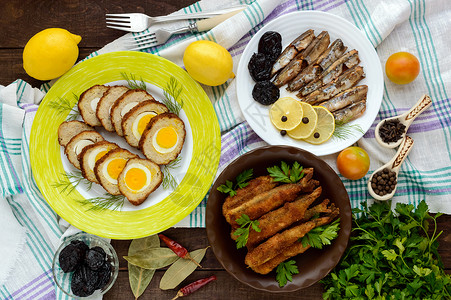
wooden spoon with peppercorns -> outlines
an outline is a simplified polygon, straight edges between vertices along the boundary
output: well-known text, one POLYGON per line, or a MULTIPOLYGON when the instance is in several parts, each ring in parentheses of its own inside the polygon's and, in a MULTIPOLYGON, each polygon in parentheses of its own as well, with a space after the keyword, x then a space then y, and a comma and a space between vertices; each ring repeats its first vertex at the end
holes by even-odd
POLYGON ((389 148, 394 148, 400 145, 404 138, 409 127, 416 117, 429 107, 432 103, 431 98, 427 95, 423 95, 419 100, 410 110, 405 113, 398 116, 387 118, 379 122, 375 129, 375 137, 378 143, 383 146, 389 148))
POLYGON ((390 161, 378 169, 374 171, 370 178, 368 182, 368 190, 371 196, 375 199, 380 201, 384 201, 392 198, 396 191, 397 185, 397 179, 399 170, 401 165, 409 153, 414 143, 413 138, 406 136, 403 141, 396 154, 390 161))

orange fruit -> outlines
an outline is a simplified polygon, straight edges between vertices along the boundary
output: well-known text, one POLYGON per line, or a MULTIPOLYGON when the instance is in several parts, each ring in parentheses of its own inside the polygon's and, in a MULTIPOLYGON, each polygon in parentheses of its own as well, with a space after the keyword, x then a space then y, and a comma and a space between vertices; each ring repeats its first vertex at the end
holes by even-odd
POLYGON ((337 166, 340 174, 349 179, 353 180, 357 180, 363 178, 367 173, 369 169, 370 165, 370 160, 368 155, 366 151, 360 147, 352 146, 354 147, 349 147, 340 152, 337 158, 337 166))
POLYGON ((412 82, 418 75, 420 71, 420 64, 417 58, 413 54, 406 52, 398 52, 391 55, 387 60, 385 66, 385 71, 388 78, 393 82, 397 84, 406 84, 412 82))

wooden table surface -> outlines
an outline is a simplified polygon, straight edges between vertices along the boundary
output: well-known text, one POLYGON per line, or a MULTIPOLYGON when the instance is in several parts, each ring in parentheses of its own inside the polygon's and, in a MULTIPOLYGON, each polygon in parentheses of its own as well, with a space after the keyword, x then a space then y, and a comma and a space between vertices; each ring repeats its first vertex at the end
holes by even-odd
MULTIPOLYGON (((29 77, 22 68, 22 51, 28 39, 37 32, 50 27, 60 27, 82 36, 82 40, 79 45, 80 51, 80 59, 124 34, 116 30, 105 28, 104 17, 105 13, 144 12, 152 16, 164 15, 196 2, 192 0, 167 0, 163 1, 151 0, 92 0, 60 1, 8 0, 2 2, 0 13, 0 26, 1 30, 0 49, 0 85, 7 85, 19 78, 26 81, 35 87, 39 87, 42 82, 29 77)), ((322 287, 319 283, 301 291, 276 295, 255 290, 239 282, 226 272, 216 259, 212 251, 208 250, 206 256, 202 262, 204 268, 196 270, 184 283, 188 283, 213 274, 217 276, 218 280, 197 291, 189 299, 273 299, 274 297, 286 299, 321 299, 322 287)), ((133 299, 128 280, 127 262, 122 258, 126 254, 131 240, 113 240, 112 244, 120 257, 120 270, 118 278, 112 289, 103 298, 109 300, 118 299, 133 299)), ((170 228, 164 233, 183 244, 189 249, 197 249, 208 245, 205 229, 170 228)), ((439 229, 445 231, 439 239, 440 245, 439 250, 447 272, 451 272, 451 216, 446 215, 439 218, 439 229)), ((158 286, 163 271, 157 271, 151 283, 140 299, 170 299, 176 294, 176 290, 164 291, 160 290, 158 286)))

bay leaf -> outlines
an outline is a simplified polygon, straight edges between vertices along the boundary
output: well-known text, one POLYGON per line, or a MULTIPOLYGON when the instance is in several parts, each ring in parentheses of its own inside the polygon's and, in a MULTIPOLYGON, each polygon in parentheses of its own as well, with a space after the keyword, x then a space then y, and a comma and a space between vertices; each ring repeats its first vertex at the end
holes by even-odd
MULTIPOLYGON (((156 269, 147 269, 136 266, 128 262, 129 281, 132 292, 136 300, 143 293, 149 284, 153 277, 155 273, 156 269)), ((147 237, 133 240, 129 246, 128 255, 132 256, 142 250, 145 250, 151 248, 156 248, 160 246, 160 241, 158 235, 154 235, 147 237)))
MULTIPOLYGON (((160 289, 165 290, 170 289, 174 289, 178 285, 192 273, 193 273, 197 266, 195 263, 190 260, 180 258, 170 266, 164 274, 160 282, 160 289)), ((195 250, 190 253, 191 257, 196 261, 200 263, 206 253, 207 247, 206 248, 195 250)))
POLYGON ((168 248, 161 248, 150 248, 136 252, 134 255, 128 256, 123 256, 127 261, 132 264, 146 269, 158 269, 169 265, 176 261, 179 257, 171 250, 168 248))

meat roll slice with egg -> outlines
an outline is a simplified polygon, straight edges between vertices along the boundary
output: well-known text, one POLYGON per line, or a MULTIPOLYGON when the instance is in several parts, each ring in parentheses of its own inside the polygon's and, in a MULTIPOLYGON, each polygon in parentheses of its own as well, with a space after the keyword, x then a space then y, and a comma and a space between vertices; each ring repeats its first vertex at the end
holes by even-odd
POLYGON ((80 168, 82 172, 82 176, 92 182, 99 183, 99 182, 94 172, 94 168, 97 161, 110 151, 119 147, 117 144, 106 141, 101 141, 94 144, 86 146, 82 151, 78 157, 80 165, 80 168))
POLYGON ((144 101, 149 100, 155 100, 152 96, 144 90, 133 89, 135 90, 130 90, 123 94, 114 104, 111 109, 110 115, 113 126, 116 132, 119 136, 123 136, 122 125, 122 120, 126 113, 127 113, 134 107, 138 104, 144 101))
POLYGON ((85 91, 80 95, 78 103, 78 108, 81 115, 83 119, 88 125, 93 126, 101 126, 101 122, 97 117, 96 112, 98 103, 104 94, 109 88, 108 86, 100 85, 95 85, 85 91))
POLYGON ((138 104, 133 108, 126 114, 124 116, 122 120, 122 129, 126 140, 128 144, 134 147, 138 147, 141 136, 150 120, 157 115, 163 113, 168 112, 168 108, 163 104, 157 101, 153 100, 148 100, 138 104))
POLYGON ((74 136, 83 131, 90 131, 95 130, 90 126, 83 122, 77 120, 73 120, 71 121, 66 121, 60 124, 59 128, 58 129, 58 141, 61 146, 66 147, 67 144, 74 136))
POLYGON ((97 132, 93 130, 88 131, 83 131, 73 137, 65 147, 65 153, 69 161, 78 169, 80 169, 80 164, 78 158, 78 156, 86 146, 99 142, 104 140, 102 136, 97 132))
POLYGON ((165 165, 176 159, 182 149, 185 139, 186 132, 184 122, 175 113, 163 113, 152 118, 147 127, 143 133, 139 143, 139 149, 141 150, 145 157, 160 165, 165 165))
POLYGON ((163 179, 163 175, 159 166, 151 161, 146 159, 138 158, 131 158, 126 164, 118 179, 118 186, 121 193, 128 199, 130 203, 136 206, 142 204, 148 197, 151 193, 159 187, 163 179))
POLYGON ((97 161, 94 168, 94 172, 98 181, 107 192, 113 195, 119 195, 121 194, 118 187, 118 183, 117 179, 124 168, 128 160, 138 156, 126 150, 121 148, 117 148, 110 151, 97 161))
POLYGON ((123 94, 130 89, 125 86, 111 86, 103 95, 99 102, 97 106, 96 113, 97 118, 99 119, 101 124, 106 130, 110 132, 114 132, 115 130, 112 123, 110 115, 111 109, 114 104, 123 94))

